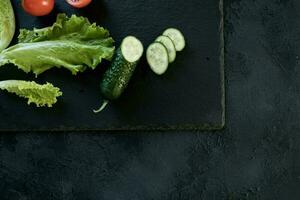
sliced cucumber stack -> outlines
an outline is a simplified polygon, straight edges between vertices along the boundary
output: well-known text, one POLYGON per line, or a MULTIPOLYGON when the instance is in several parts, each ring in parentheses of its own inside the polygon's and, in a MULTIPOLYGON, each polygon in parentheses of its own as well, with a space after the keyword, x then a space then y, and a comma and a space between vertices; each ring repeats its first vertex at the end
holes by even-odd
POLYGON ((159 75, 161 75, 166 72, 167 69, 169 64, 169 57, 167 49, 163 44, 159 42, 155 42, 150 45, 147 50, 146 55, 148 63, 153 71, 154 72, 159 75))
POLYGON ((175 61, 176 57, 176 51, 181 51, 184 49, 185 45, 185 40, 182 33, 177 29, 173 28, 168 28, 170 29, 165 30, 163 34, 156 39, 154 43, 153 43, 148 47, 146 55, 148 63, 153 72, 154 72, 159 75, 161 75, 165 73, 168 68, 169 63, 171 63, 175 61))
POLYGON ((126 88, 132 76, 139 61, 143 54, 144 49, 142 43, 136 38, 132 36, 127 36, 122 42, 121 46, 116 52, 110 68, 105 72, 103 79, 100 86, 101 92, 104 98, 106 99, 98 110, 94 110, 95 113, 101 112, 106 106, 110 100, 114 100, 120 97, 126 88))

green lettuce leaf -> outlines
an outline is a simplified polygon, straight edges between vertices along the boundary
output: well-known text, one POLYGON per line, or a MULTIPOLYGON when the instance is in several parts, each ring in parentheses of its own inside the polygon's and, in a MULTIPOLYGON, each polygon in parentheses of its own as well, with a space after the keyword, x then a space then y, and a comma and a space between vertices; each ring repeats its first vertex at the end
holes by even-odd
POLYGON ((15 31, 15 21, 14 12, 10 0, 0 0, 0 52, 4 49, 9 46, 10 43, 13 38, 15 31))
POLYGON ((19 43, 3 51, 0 55, 0 66, 9 63, 16 65, 20 69, 26 72, 32 72, 38 75, 49 69, 56 67, 64 67, 71 71, 74 75, 85 70, 88 67, 94 69, 101 63, 102 59, 111 60, 114 53, 114 41, 110 36, 108 30, 105 29, 89 22, 87 18, 75 16, 68 17, 64 14, 59 14, 56 21, 53 26, 40 29, 29 30, 21 29, 19 37, 19 43))
POLYGON ((5 81, 0 81, 0 89, 2 90, 6 90, 11 93, 13 93, 21 97, 29 99, 28 100, 28 105, 32 103, 36 104, 38 108, 39 107, 47 106, 50 107, 57 102, 57 97, 62 96, 62 93, 59 88, 54 87, 53 85, 49 83, 42 85, 33 82, 17 80, 7 80, 5 81))

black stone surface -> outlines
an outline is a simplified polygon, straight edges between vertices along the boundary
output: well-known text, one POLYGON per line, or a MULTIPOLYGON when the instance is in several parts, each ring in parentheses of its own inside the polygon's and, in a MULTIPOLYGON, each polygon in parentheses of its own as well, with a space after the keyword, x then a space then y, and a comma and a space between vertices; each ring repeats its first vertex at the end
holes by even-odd
POLYGON ((167 132, 135 132, 45 133, 36 133, 0 134, 0 195, 3 200, 11 199, 80 200, 114 200, 118 199, 125 200, 197 200, 201 199, 208 200, 300 200, 300 105, 299 52, 300 3, 296 0, 283 1, 271 0, 228 0, 225 5, 226 17, 226 61, 227 121, 226 128, 219 132, 183 132, 179 131, 167 132))
MULTIPOLYGON (((53 24, 57 13, 64 12, 69 14, 78 13, 83 16, 87 16, 92 22, 96 22, 108 29, 118 45, 125 36, 133 34, 141 40, 146 48, 168 27, 175 27, 182 30, 187 40, 187 45, 184 51, 178 54, 176 61, 169 69, 164 76, 158 76, 153 73, 145 60, 144 56, 127 90, 119 100, 110 103, 108 107, 101 113, 96 115, 91 110, 99 108, 103 101, 100 92, 100 85, 101 77, 108 63, 100 66, 94 71, 90 70, 73 77, 69 71, 61 69, 53 69, 41 75, 38 80, 41 83, 50 82, 61 89, 64 94, 53 108, 37 108, 33 105, 29 106, 23 101, 14 95, 10 95, 4 92, 0 92, 0 130, 103 130, 187 129, 219 129, 223 127, 225 122, 224 115, 224 73, 222 7, 219 0, 189 0, 185 1, 167 0, 153 0, 149 1, 133 0, 122 1, 116 0, 96 0, 85 9, 79 11, 73 9, 64 1, 56 1, 56 10, 49 16, 40 18, 32 17, 24 13, 18 0, 14 0, 14 5, 17 16, 18 27, 26 28, 43 27, 53 24)), ((33 75, 29 76, 12 66, 0 68, 0 80, 15 79, 34 79, 33 75)))

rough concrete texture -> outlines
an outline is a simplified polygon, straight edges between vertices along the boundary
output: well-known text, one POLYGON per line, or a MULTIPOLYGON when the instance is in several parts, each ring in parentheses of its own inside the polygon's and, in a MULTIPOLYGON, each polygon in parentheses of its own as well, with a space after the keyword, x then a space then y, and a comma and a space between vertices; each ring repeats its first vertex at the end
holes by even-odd
POLYGON ((62 199, 69 200, 192 200, 207 199, 211 200, 228 199, 296 200, 300 198, 300 76, 299 56, 300 14, 300 2, 296 0, 229 0, 225 2, 226 20, 226 57, 227 121, 226 130, 219 132, 112 133, 70 133, 42 134, 38 133, 0 134, 0 200, 29 200, 33 199, 54 200, 62 199))

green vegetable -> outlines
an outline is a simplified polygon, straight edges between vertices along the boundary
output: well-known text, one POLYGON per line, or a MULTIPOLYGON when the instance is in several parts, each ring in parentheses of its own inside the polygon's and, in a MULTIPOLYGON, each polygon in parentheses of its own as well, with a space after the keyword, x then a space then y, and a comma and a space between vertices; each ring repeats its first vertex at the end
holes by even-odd
POLYGON ((95 69, 98 64, 101 63, 102 59, 111 60, 114 53, 114 42, 107 30, 89 22, 87 18, 74 16, 73 14, 70 18, 63 14, 59 14, 56 21, 53 26, 41 29, 27 30, 21 30, 19 37, 19 43, 3 51, 0 55, 0 66, 8 63, 12 63, 27 73, 32 72, 38 75, 49 69, 56 67, 64 67, 71 71, 74 75, 85 70, 88 67, 95 69))
POLYGON ((15 31, 15 21, 14 12, 10 0, 0 0, 0 52, 7 47, 8 47, 14 35, 15 31))
POLYGON ((185 47, 185 39, 182 33, 177 29, 173 28, 168 28, 170 29, 165 30, 163 34, 164 35, 169 37, 173 42, 177 51, 182 51, 185 47))
POLYGON ((169 64, 169 57, 167 49, 162 43, 158 42, 151 43, 147 50, 146 55, 147 60, 149 65, 153 72, 159 75, 161 75, 165 73, 168 68, 169 64))
POLYGON ((122 42, 121 47, 117 51, 111 66, 106 72, 100 86, 101 92, 105 99, 106 99, 100 109, 93 111, 96 113, 102 111, 108 103, 109 100, 114 100, 120 97, 126 88, 131 78, 140 59, 143 53, 143 46, 141 42, 136 38, 132 36, 127 36, 122 42))
POLYGON ((164 31, 163 35, 159 36, 147 49, 146 55, 147 61, 149 65, 153 72, 159 75, 161 75, 165 73, 168 68, 169 64, 170 63, 174 62, 176 58, 176 51, 181 51, 184 49, 185 45, 185 39, 181 32, 177 29, 173 28, 169 28, 164 31))
POLYGON ((163 44, 166 48, 168 52, 169 59, 169 63, 171 63, 175 61, 176 57, 176 50, 174 44, 170 38, 166 36, 162 36, 164 35, 160 36, 156 39, 156 42, 159 42, 163 44))
POLYGON ((42 85, 32 82, 16 80, 8 80, 6 81, 0 81, 0 89, 2 90, 6 90, 11 93, 13 93, 21 97, 29 99, 28 100, 28 104, 33 103, 37 105, 37 107, 46 106, 50 107, 57 102, 57 97, 61 96, 62 92, 51 84, 49 83, 42 85))

